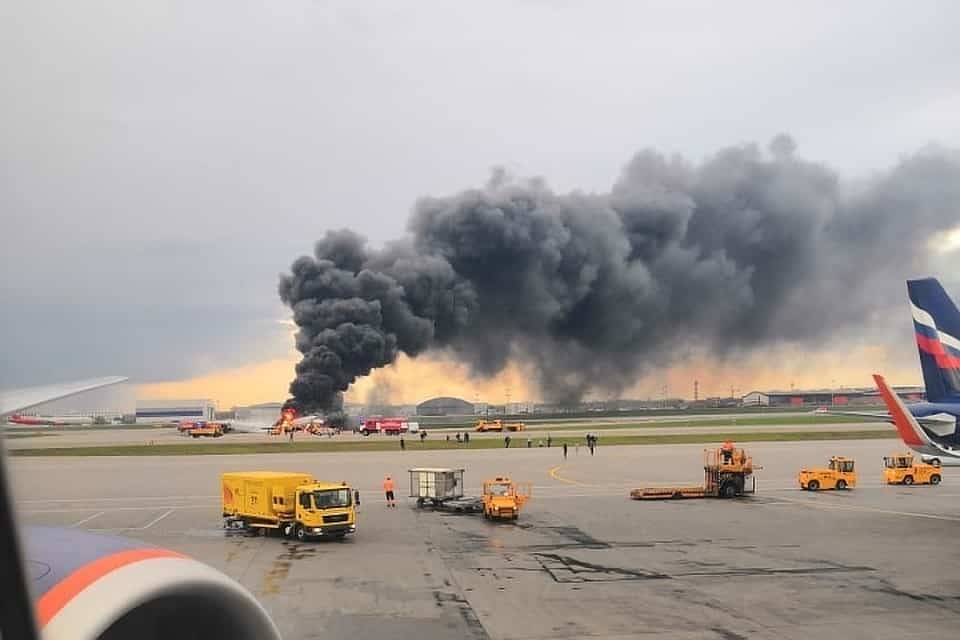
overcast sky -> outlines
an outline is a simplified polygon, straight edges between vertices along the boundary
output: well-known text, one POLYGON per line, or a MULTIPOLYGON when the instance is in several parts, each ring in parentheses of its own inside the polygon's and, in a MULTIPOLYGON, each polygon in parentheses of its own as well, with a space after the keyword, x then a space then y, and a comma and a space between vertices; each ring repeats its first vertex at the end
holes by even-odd
POLYGON ((503 165, 522 175, 543 175, 555 189, 607 190, 634 151, 649 146, 698 160, 724 146, 791 133, 802 157, 828 164, 847 177, 867 176, 932 141, 960 147, 960 4, 953 2, 733 3, 631 2, 419 2, 407 9, 394 2, 163 2, 4 2, 0 8, 0 206, 3 242, 0 293, 4 302, 0 385, 15 386, 95 375, 130 375, 140 382, 172 380, 283 357, 292 345, 276 289, 277 276, 326 229, 351 226, 379 243, 402 234, 411 204, 420 195, 443 194, 485 182, 493 165, 503 165))

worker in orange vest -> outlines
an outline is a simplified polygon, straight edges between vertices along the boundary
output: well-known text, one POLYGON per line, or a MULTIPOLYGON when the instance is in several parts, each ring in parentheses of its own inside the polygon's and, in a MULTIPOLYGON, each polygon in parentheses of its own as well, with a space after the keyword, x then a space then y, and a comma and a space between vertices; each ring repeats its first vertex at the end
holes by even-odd
POLYGON ((388 507, 396 507, 394 489, 395 491, 395 482, 388 474, 383 481, 383 487, 388 507))
POLYGON ((724 462, 728 464, 732 462, 733 455, 734 449, 734 444, 731 440, 727 439, 721 446, 721 450, 724 460, 724 462))

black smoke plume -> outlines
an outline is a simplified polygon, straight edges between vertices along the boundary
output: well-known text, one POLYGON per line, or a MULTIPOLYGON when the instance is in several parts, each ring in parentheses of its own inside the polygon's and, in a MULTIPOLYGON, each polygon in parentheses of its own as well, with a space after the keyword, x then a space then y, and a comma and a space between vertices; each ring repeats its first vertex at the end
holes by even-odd
POLYGON ((376 249, 351 230, 330 231, 316 244, 314 256, 297 258, 278 288, 299 329, 295 344, 303 356, 290 387, 292 402, 304 410, 332 409, 356 379, 393 362, 401 351, 413 357, 430 349, 444 349, 482 376, 497 374, 512 357, 535 365, 540 388, 549 399, 573 401, 592 389, 619 392, 649 367, 665 365, 693 345, 720 354, 788 341, 817 341, 903 298, 903 277, 924 274, 930 239, 960 224, 960 153, 932 146, 904 158, 892 169, 860 183, 843 183, 831 169, 796 157, 794 141, 781 134, 764 151, 753 144, 724 149, 699 164, 646 149, 632 158, 609 193, 553 193, 541 179, 519 180, 497 170, 484 188, 416 202, 406 237, 376 249))

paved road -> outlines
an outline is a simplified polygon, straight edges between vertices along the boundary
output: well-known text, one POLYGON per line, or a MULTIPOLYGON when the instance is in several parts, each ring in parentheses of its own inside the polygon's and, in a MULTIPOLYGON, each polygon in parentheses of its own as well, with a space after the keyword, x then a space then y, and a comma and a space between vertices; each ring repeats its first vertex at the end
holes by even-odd
POLYGON ((593 458, 583 448, 563 462, 559 449, 463 450, 168 458, 121 458, 15 459, 10 463, 23 521, 118 532, 197 556, 242 582, 266 605, 288 639, 381 637, 402 638, 627 638, 657 636, 680 638, 811 637, 818 634, 851 638, 948 638, 960 613, 960 547, 955 543, 960 520, 960 469, 945 469, 945 483, 938 487, 884 487, 879 480, 881 456, 901 447, 896 440, 757 444, 750 449, 763 468, 758 496, 742 501, 695 500, 648 503, 628 500, 629 488, 647 482, 688 482, 700 480, 701 446, 601 447, 593 458), (271 538, 226 535, 219 527, 218 476, 222 471, 265 468, 309 471, 322 478, 351 480, 363 493, 360 532, 348 542, 302 544, 271 538), (406 506, 385 510, 378 488, 384 472, 402 479, 410 466, 463 466, 474 492, 485 476, 505 473, 534 483, 534 498, 516 525, 494 525, 476 517, 428 513, 406 506), (794 476, 799 467, 819 463, 833 453, 857 458, 862 484, 856 491, 811 494, 795 489, 794 476))

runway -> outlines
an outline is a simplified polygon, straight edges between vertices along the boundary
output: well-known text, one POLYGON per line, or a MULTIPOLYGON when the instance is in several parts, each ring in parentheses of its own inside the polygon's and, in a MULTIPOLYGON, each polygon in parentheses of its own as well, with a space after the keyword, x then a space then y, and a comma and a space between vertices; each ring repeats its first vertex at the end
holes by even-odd
POLYGON ((116 532, 192 555, 240 581, 262 601, 287 638, 554 638, 561 637, 622 638, 665 636, 680 638, 809 637, 818 632, 853 638, 945 637, 960 612, 960 583, 956 535, 960 522, 960 469, 946 469, 940 487, 885 487, 880 482, 880 456, 902 448, 897 440, 761 443, 749 447, 760 465, 758 495, 737 501, 701 500, 646 503, 627 499, 630 487, 649 482, 699 482, 702 446, 694 445, 601 447, 592 458, 584 447, 564 461, 560 449, 517 449, 136 458, 15 458, 10 461, 21 519, 25 522, 116 532), (220 527, 218 477, 223 470, 266 469, 308 471, 323 479, 347 480, 362 491, 360 532, 344 543, 296 543, 280 539, 226 534, 220 527), (478 517, 423 512, 404 504, 392 511, 385 508, 378 488, 385 472, 396 476, 401 496, 406 492, 406 469, 415 466, 464 467, 468 489, 478 493, 483 478, 500 473, 534 483, 534 497, 517 524, 491 524, 478 517), (857 459, 862 484, 855 491, 806 493, 793 486, 799 467, 822 464, 829 455, 847 455, 857 459))

